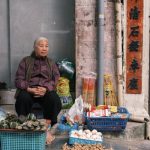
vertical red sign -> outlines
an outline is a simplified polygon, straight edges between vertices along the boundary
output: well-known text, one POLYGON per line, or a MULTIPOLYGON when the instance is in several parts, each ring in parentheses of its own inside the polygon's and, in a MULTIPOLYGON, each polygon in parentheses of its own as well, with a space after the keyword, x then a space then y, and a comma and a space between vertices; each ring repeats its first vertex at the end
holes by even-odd
POLYGON ((143 0, 127 0, 127 34, 126 56, 126 93, 131 94, 141 94, 142 90, 142 60, 143 42, 143 0))

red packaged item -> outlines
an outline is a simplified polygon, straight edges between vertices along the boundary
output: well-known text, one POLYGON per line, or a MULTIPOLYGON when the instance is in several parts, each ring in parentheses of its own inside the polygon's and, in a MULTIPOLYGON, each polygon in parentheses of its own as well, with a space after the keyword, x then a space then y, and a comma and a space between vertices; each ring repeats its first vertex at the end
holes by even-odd
POLYGON ((95 105, 96 103, 96 99, 95 101, 96 95, 96 74, 94 73, 90 73, 92 74, 87 75, 82 78, 82 96, 84 101, 92 105, 95 105))

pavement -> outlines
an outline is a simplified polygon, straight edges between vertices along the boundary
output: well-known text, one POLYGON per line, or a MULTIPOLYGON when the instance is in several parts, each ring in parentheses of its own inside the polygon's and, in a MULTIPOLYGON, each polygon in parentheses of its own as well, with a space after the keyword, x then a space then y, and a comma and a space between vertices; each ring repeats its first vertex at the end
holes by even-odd
MULTIPOLYGON (((102 145, 107 148, 111 150, 150 150, 150 140, 145 140, 140 137, 135 138, 125 138, 125 136, 113 136, 114 133, 110 133, 111 136, 105 136, 107 135, 103 134, 103 141, 102 145)), ((69 141, 69 136, 67 132, 61 132, 57 129, 57 125, 51 129, 51 133, 56 137, 54 141, 53 141, 51 145, 46 146, 46 150, 62 150, 62 146, 69 141)), ((136 132, 135 129, 134 132, 136 132)), ((128 134, 129 136, 129 133, 128 134)))
MULTIPOLYGON (((121 139, 121 141, 118 137, 118 139, 108 139, 104 138, 104 140, 102 144, 102 145, 111 150, 150 150, 150 141, 148 140, 125 140, 121 139)), ((46 145, 46 150, 62 150, 62 146, 66 143, 68 142, 68 136, 66 135, 56 135, 56 138, 51 145, 47 146, 46 145)))

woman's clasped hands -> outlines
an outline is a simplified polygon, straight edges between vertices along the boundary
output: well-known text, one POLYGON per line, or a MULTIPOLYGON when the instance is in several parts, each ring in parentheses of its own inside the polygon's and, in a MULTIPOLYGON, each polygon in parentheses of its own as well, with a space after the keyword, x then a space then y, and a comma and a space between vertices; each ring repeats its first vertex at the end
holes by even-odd
POLYGON ((45 94, 47 90, 45 87, 38 86, 36 87, 28 87, 27 90, 29 93, 33 94, 34 97, 43 97, 45 94))

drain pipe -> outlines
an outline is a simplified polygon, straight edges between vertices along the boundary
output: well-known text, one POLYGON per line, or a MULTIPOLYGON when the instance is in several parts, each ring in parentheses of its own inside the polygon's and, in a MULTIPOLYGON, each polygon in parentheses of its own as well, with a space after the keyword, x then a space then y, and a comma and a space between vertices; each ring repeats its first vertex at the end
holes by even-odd
POLYGON ((97 39, 98 45, 98 57, 97 62, 98 60, 97 64, 98 68, 97 73, 98 77, 97 84, 97 105, 103 105, 104 103, 104 94, 103 90, 104 74, 104 0, 98 0, 98 41, 97 39))

